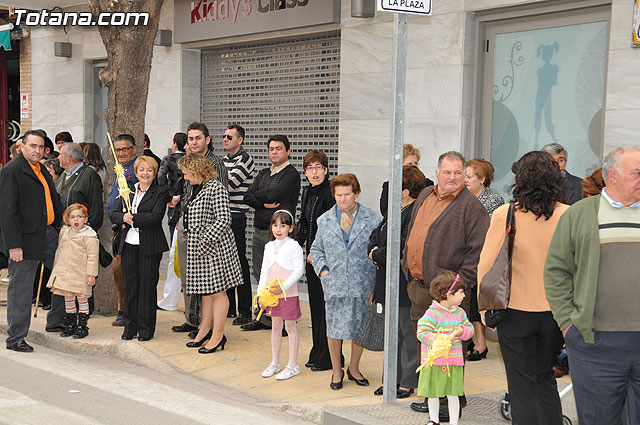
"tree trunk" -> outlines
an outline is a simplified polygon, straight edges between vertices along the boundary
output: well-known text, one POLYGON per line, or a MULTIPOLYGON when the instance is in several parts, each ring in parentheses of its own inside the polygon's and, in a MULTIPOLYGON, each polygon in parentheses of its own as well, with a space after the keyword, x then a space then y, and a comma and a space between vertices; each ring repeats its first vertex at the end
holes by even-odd
MULTIPOLYGON (((158 27, 161 8, 164 0, 89 0, 90 8, 95 20, 100 13, 149 13, 147 25, 142 25, 143 19, 139 21, 141 25, 115 26, 98 26, 107 54, 108 64, 100 73, 99 78, 108 88, 108 105, 104 112, 105 119, 112 138, 125 132, 134 136, 138 154, 142 153, 147 98, 153 50, 153 43, 158 27)), ((111 267, 101 273, 94 292, 96 312, 103 314, 115 313, 117 307, 111 267)), ((107 161, 108 172, 105 187, 105 199, 108 199, 114 177, 113 166, 116 160, 109 149, 107 161)), ((110 251, 112 232, 109 225, 104 225, 100 232, 100 239, 105 242, 105 248, 110 251)), ((106 216, 106 203, 105 202, 105 223, 111 223, 106 216)))

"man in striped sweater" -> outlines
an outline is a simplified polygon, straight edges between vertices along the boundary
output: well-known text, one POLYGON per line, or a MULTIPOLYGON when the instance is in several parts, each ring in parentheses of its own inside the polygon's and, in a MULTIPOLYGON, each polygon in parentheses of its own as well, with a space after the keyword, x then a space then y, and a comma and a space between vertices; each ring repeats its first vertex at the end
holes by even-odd
POLYGON ((236 317, 236 289, 237 291, 237 316, 233 322, 234 325, 243 325, 251 322, 251 307, 252 295, 248 261, 246 257, 246 214, 250 209, 244 202, 244 196, 253 181, 254 163, 253 159, 242 147, 245 135, 244 128, 236 124, 230 124, 227 128, 223 137, 224 149, 227 153, 222 159, 228 172, 228 189, 232 222, 231 226, 234 234, 243 276, 243 285, 227 290, 229 301, 228 317, 236 317))

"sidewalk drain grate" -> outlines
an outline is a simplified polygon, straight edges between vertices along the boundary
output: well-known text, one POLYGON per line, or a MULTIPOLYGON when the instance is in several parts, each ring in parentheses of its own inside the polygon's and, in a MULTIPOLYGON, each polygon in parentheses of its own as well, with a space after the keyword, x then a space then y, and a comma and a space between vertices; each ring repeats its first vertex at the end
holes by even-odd
POLYGON ((465 413, 472 415, 492 417, 496 416, 497 412, 499 412, 499 400, 491 398, 470 396, 468 399, 468 403, 465 409, 465 413))

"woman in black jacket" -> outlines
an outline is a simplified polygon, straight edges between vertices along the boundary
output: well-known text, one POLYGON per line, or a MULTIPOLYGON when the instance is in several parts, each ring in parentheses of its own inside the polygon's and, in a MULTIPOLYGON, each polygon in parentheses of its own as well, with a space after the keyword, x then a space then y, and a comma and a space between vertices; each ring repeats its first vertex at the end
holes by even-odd
MULTIPOLYGON (((397 362, 397 398, 405 398, 410 396, 418 382, 418 376, 415 371, 419 364, 417 339, 413 329, 410 314, 411 303, 407 291, 407 279, 401 271, 399 281, 398 349, 397 362)), ((412 216, 413 203, 420 192, 426 185, 426 176, 415 166, 409 165, 403 167, 401 208, 401 256, 408 236, 408 227, 412 216)), ((373 303, 380 304, 380 308, 385 305, 386 282, 387 217, 385 216, 379 226, 372 232, 369 247, 369 256, 377 267, 376 274, 376 282, 374 290, 373 303)), ((381 386, 374 391, 375 395, 383 395, 383 387, 381 386)))
POLYGON ((312 324, 312 331, 313 345, 309 355, 309 361, 304 365, 314 371, 321 371, 333 369, 329 354, 327 341, 325 311, 324 294, 321 283, 312 266, 309 252, 317 231, 317 218, 327 211, 336 203, 331 191, 328 176, 328 158, 324 152, 316 150, 310 150, 303 159, 303 168, 310 185, 304 188, 302 197, 301 210, 295 238, 306 249, 307 255, 306 273, 312 324))
POLYGON ((111 221, 122 228, 118 252, 122 254, 122 265, 124 278, 125 300, 124 322, 125 328, 122 336, 122 340, 130 340, 138 333, 138 341, 149 341, 155 333, 157 293, 156 289, 159 278, 159 268, 163 252, 170 250, 162 228, 162 223, 169 198, 167 186, 159 186, 155 181, 158 165, 152 157, 141 156, 134 162, 134 172, 139 181, 134 186, 130 195, 131 211, 124 211, 123 201, 120 197, 117 207, 110 217, 111 221))

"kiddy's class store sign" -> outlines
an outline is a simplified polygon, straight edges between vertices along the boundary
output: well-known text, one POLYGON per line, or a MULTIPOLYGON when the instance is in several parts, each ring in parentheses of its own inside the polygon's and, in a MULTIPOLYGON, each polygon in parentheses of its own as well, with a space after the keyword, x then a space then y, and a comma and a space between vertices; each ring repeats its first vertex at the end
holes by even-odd
POLYGON ((175 23, 174 28, 175 42, 181 43, 273 31, 339 22, 340 14, 340 0, 174 0, 174 15, 175 23))

